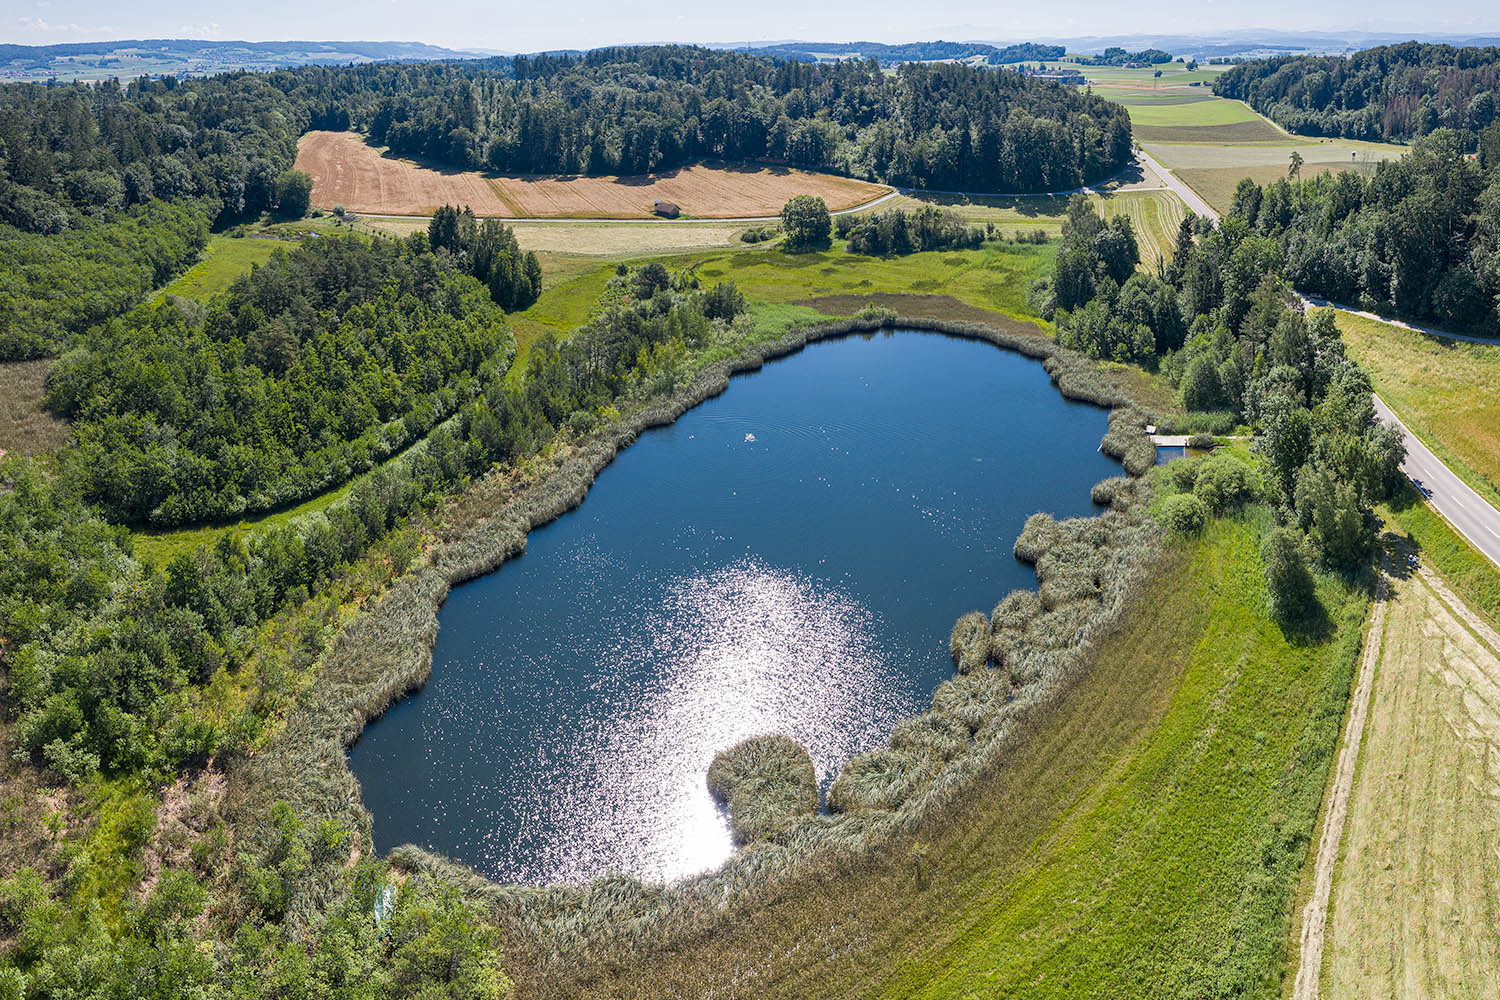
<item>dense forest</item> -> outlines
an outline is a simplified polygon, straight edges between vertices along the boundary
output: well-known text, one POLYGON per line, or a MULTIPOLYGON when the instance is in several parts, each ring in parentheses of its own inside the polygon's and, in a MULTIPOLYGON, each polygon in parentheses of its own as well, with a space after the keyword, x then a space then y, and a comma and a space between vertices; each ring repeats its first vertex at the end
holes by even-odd
POLYGON ((59 212, 108 210, 153 199, 205 198, 220 223, 275 208, 277 179, 293 163, 297 138, 310 128, 361 129, 376 143, 455 166, 533 173, 639 173, 676 167, 706 157, 774 160, 922 187, 1027 190, 1070 187, 1113 174, 1130 155, 1129 120, 1121 106, 1061 85, 958 64, 908 65, 889 76, 873 61, 815 65, 679 45, 500 60, 300 68, 265 74, 228 74, 203 80, 142 80, 93 86, 5 85, 0 94, 0 221, 31 231, 56 231, 59 212))
POLYGON ((1381 163, 1368 179, 1355 172, 1328 174, 1295 183, 1283 179, 1264 187, 1241 182, 1232 210, 1252 234, 1274 239, 1283 252, 1276 269, 1301 291, 1413 319, 1433 321, 1446 328, 1493 334, 1500 329, 1500 155, 1500 124, 1487 130, 1493 152, 1476 159, 1464 155, 1465 136, 1453 130, 1440 130, 1418 141, 1409 156, 1381 163))
POLYGON ((1092 56, 1079 56, 1075 60, 1082 65, 1097 66, 1155 65, 1173 61, 1171 53, 1158 49, 1150 49, 1132 52, 1117 46, 1105 48, 1102 53, 1092 56))
POLYGON ((277 254, 200 310, 181 300, 149 304, 88 333, 80 347, 61 357, 48 380, 48 405, 72 421, 77 444, 66 467, 79 480, 82 495, 115 520, 169 525, 228 518, 285 505, 339 484, 410 443, 475 395, 483 368, 506 364, 509 339, 502 314, 483 285, 429 251, 422 236, 408 243, 350 237, 320 239, 292 253, 277 254))
POLYGON ((1214 82, 1215 94, 1244 101, 1288 130, 1300 133, 1380 141, 1408 141, 1443 128, 1469 131, 1468 148, 1472 148, 1473 136, 1490 126, 1497 118, 1496 100, 1500 90, 1500 49, 1406 43, 1363 50, 1348 56, 1289 56, 1245 62, 1228 70, 1214 82))
POLYGON ((61 231, 49 235, 21 232, 0 224, 0 361, 23 360, 55 354, 76 334, 120 314, 196 260, 208 236, 207 219, 198 205, 155 201, 97 216, 73 214, 58 208, 61 231))

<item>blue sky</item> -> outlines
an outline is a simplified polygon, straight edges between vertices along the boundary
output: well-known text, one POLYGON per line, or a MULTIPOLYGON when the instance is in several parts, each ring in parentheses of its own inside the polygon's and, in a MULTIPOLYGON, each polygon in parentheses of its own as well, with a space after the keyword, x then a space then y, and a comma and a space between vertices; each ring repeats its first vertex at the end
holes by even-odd
POLYGON ((171 0, 123 4, 115 0, 9 0, 0 19, 0 40, 33 44, 135 37, 190 37, 228 39, 341 39, 422 41, 445 46, 520 51, 646 41, 730 42, 779 39, 904 41, 943 38, 953 40, 1007 40, 1109 34, 1209 32, 1234 28, 1327 29, 1404 32, 1497 31, 1500 21, 1489 4, 1470 0, 1431 0, 1418 6, 1395 0, 1337 0, 1330 2, 1167 0, 1146 4, 1077 0, 1058 4, 1009 0, 859 0, 757 0, 751 3, 625 3, 618 0, 568 0, 566 4, 485 0, 359 0, 274 0, 229 4, 171 0))

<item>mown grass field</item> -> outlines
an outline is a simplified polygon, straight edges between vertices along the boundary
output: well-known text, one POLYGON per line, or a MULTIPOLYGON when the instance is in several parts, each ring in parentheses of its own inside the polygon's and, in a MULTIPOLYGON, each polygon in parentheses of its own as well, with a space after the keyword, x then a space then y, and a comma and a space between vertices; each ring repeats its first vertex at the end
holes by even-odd
MULTIPOLYGON (((614 222, 570 221, 539 223, 518 222, 511 225, 522 248, 539 252, 609 257, 625 257, 658 252, 740 246, 740 236, 749 226, 742 224, 703 222, 614 222)), ((427 229, 428 220, 419 218, 359 220, 368 228, 400 236, 427 229)))
POLYGON ((1165 165, 1175 170, 1270 166, 1286 167, 1294 150, 1304 158, 1303 174, 1307 177, 1319 171, 1323 164, 1352 164, 1363 167, 1383 159, 1403 156, 1409 147, 1392 144, 1367 143, 1348 140, 1322 140, 1306 137, 1281 138, 1274 142, 1254 143, 1230 142, 1215 144, 1201 144, 1166 142, 1145 142, 1146 148, 1165 165))
POLYGON ((969 997, 1274 996, 1280 994, 1292 896, 1320 805, 1363 628, 1367 596, 1331 578, 1318 581, 1330 629, 1317 639, 1290 637, 1268 619, 1258 544, 1266 518, 1216 521, 1202 539, 1177 544, 1118 633, 1101 646, 1093 666, 1041 725, 1036 735, 953 820, 932 833, 919 882, 911 858, 901 852, 844 877, 838 885, 773 903, 710 939, 598 988, 600 995, 628 981, 632 995, 821 997, 969 997))
POLYGON ((252 266, 265 262, 278 250, 295 248, 295 242, 289 240, 212 235, 209 240, 202 257, 195 265, 161 289, 161 294, 171 294, 202 301, 228 288, 236 278, 250 270, 252 266))
POLYGON ((1500 829, 1494 807, 1500 784, 1500 645, 1494 632, 1472 618, 1441 580, 1400 566, 1395 581, 1348 811, 1331 899, 1319 993, 1326 1000, 1406 996, 1491 998, 1500 996, 1500 939, 1489 933, 1500 910, 1500 829))
POLYGON ((1382 515, 1415 545, 1422 560, 1442 576, 1448 584, 1470 607, 1493 623, 1500 624, 1500 570, 1456 531, 1443 517, 1421 499, 1415 488, 1407 484, 1400 495, 1382 509, 1382 515))
POLYGON ((1492 503, 1500 504, 1500 344, 1488 345, 1436 338, 1370 319, 1338 311, 1335 317, 1350 355, 1368 371, 1375 390, 1417 436, 1461 478, 1492 503))
MULTIPOLYGON (((1241 180, 1248 177, 1262 186, 1287 177, 1290 153, 1287 162, 1267 165, 1208 168, 1175 169, 1176 176, 1200 195, 1214 208, 1222 213, 1227 213, 1232 206, 1235 189, 1241 180)), ((1326 172, 1338 172, 1351 169, 1368 171, 1374 168, 1368 164, 1339 162, 1304 164, 1300 175, 1305 180, 1326 172)))
POLYGON ((1260 121, 1259 116, 1240 102, 1211 97, 1205 100, 1170 101, 1125 98, 1122 102, 1127 107, 1133 125, 1159 127, 1204 126, 1226 125, 1260 121))

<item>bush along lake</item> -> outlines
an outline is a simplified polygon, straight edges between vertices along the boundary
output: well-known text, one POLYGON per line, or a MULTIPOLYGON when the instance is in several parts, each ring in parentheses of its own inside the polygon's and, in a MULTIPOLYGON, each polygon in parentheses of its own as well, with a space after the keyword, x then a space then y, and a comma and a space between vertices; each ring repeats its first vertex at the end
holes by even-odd
POLYGON ((407 841, 439 851, 501 882, 581 882, 610 871, 664 881, 715 867, 732 851, 727 821, 704 780, 715 753, 750 735, 783 731, 810 750, 824 791, 850 756, 884 744, 896 721, 928 709, 934 687, 954 672, 947 645, 955 619, 1036 581, 1011 550, 1027 516, 1040 509, 1061 517, 1091 514, 1090 486, 1121 469, 1097 450, 1108 421, 1105 409, 1063 399, 1038 362, 984 343, 928 333, 890 331, 817 343, 744 377, 670 426, 648 432, 602 472, 582 507, 531 533, 525 554, 494 573, 454 589, 442 610, 430 681, 367 728, 349 754, 382 852, 407 841))

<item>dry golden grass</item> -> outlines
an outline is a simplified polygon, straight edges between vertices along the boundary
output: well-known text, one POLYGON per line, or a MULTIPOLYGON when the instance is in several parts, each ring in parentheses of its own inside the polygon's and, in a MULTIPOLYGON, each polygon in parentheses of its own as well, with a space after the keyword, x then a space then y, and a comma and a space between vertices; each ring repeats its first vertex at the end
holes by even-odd
POLYGON ((1500 906, 1500 676, 1495 637, 1464 622, 1464 607, 1437 577, 1422 572, 1398 581, 1389 613, 1358 774, 1351 795, 1340 868, 1334 887, 1321 984, 1322 997, 1500 997, 1500 941, 1492 932, 1500 906))
POLYGON ((300 139, 296 167, 314 177, 312 206, 328 210, 338 203, 355 212, 403 215, 427 215, 443 204, 469 205, 480 216, 519 218, 650 218, 655 200, 675 202, 685 215, 698 218, 734 218, 772 216, 795 194, 821 196, 833 211, 857 206, 887 193, 889 188, 853 179, 786 168, 695 165, 644 177, 579 176, 501 177, 470 171, 436 169, 384 154, 355 133, 314 131, 300 139))
POLYGON ((42 408, 46 376, 53 362, 49 359, 0 364, 0 453, 33 454, 54 450, 68 441, 69 426, 42 408))

